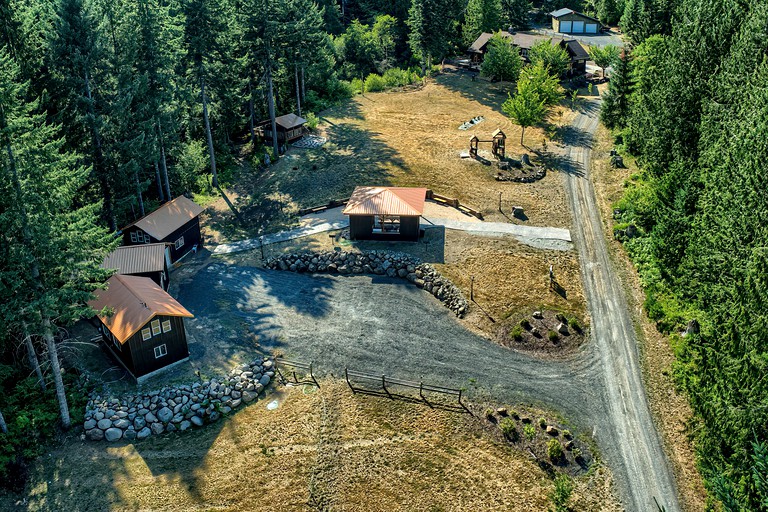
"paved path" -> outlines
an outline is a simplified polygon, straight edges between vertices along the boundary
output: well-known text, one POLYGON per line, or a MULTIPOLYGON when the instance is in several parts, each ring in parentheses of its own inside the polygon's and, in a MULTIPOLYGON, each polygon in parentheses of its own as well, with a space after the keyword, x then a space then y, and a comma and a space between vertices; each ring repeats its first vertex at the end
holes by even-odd
POLYGON ((262 244, 267 245, 304 237, 328 231, 342 229, 349 226, 348 221, 336 221, 334 222, 324 222, 294 229, 265 235, 261 238, 251 239, 219 245, 214 248, 213 254, 225 254, 239 252, 259 248, 262 244))
MULTIPOLYGON (((599 355, 602 378, 602 396, 611 431, 597 437, 606 459, 613 471, 626 508, 631 511, 644 511, 657 510, 654 498, 669 512, 678 512, 680 508, 673 474, 651 415, 642 378, 638 350, 638 342, 624 292, 611 265, 599 210, 590 178, 591 149, 582 144, 567 146, 566 153, 565 181, 574 221, 574 241, 579 254, 587 302, 592 321, 591 325, 592 345, 599 355)), ((591 137, 597 129, 599 103, 594 102, 574 120, 573 127, 591 137)))

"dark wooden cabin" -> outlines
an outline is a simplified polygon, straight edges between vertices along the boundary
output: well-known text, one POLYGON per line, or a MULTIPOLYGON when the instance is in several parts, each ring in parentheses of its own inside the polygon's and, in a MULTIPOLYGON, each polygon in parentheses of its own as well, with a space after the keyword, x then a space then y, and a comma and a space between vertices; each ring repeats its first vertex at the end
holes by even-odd
POLYGON ((122 229, 124 246, 143 244, 160 243, 170 243, 170 263, 174 263, 192 251, 200 247, 202 242, 199 220, 199 216, 204 209, 184 196, 180 196, 164 204, 156 210, 122 229))
POLYGON ((115 269, 120 275, 132 275, 149 278, 166 291, 169 286, 170 244, 166 243, 149 244, 126 246, 119 247, 107 256, 100 267, 107 269, 115 269))
MULTIPOLYGON (((281 144, 289 143, 301 138, 304 134, 304 126, 307 121, 303 118, 292 113, 276 117, 277 142, 281 144)), ((271 121, 264 121, 258 125, 265 142, 273 143, 273 137, 272 132, 271 121)))
POLYGON ((350 226, 350 238, 357 240, 367 239, 378 240, 395 240, 418 241, 420 234, 420 218, 423 212, 427 188, 379 187, 357 187, 354 191, 342 213, 349 216, 350 226))
POLYGON ((98 312, 106 307, 112 311, 112 315, 98 315, 99 327, 106 348, 139 384, 159 372, 188 359, 189 353, 183 319, 194 316, 149 278, 124 275, 114 275, 107 281, 108 289, 95 291, 96 299, 88 304, 98 312))

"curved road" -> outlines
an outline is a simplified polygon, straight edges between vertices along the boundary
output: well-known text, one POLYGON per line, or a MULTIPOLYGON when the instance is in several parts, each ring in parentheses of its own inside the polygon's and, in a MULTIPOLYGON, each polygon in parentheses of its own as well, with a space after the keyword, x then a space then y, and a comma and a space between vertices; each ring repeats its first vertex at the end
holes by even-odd
MULTIPOLYGON (((599 444, 614 443, 612 449, 605 450, 605 458, 614 472, 627 510, 641 511, 656 510, 654 498, 669 512, 680 510, 673 474, 651 415, 641 374, 636 335, 623 290, 611 266, 598 207, 590 178, 591 152, 589 143, 567 145, 565 152, 565 181, 573 216, 572 236, 579 255, 582 278, 591 319, 592 348, 599 353, 603 384, 602 397, 610 421, 611 435, 606 439, 598 439, 599 444)), ((588 102, 584 111, 577 116, 572 125, 577 138, 583 141, 591 141, 598 126, 599 102, 588 102)))

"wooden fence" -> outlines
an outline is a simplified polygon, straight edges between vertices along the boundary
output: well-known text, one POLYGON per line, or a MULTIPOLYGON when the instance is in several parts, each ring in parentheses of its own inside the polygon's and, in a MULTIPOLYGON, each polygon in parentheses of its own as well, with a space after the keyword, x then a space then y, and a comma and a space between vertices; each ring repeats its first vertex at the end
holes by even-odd
POLYGON ((320 388, 320 386, 313 373, 313 364, 286 359, 278 356, 275 360, 275 370, 283 383, 304 384, 310 384, 320 388), (283 372, 284 368, 287 377, 283 372), (299 373, 297 376, 297 370, 299 373))
POLYGON ((458 199, 449 197, 434 193, 434 192, 428 188, 426 198, 434 201, 438 203, 447 205, 455 208, 462 212, 476 217, 482 220, 483 218, 482 213, 468 206, 461 204, 458 199))
POLYGON ((396 392, 398 388, 418 390, 419 399, 431 407, 440 407, 455 410, 462 410, 471 414, 471 410, 462 402, 463 390, 398 379, 382 375, 378 375, 355 371, 345 368, 345 379, 353 393, 369 394, 409 400, 414 400, 414 397, 396 392), (456 397, 457 405, 429 401, 426 394, 444 395, 456 397))

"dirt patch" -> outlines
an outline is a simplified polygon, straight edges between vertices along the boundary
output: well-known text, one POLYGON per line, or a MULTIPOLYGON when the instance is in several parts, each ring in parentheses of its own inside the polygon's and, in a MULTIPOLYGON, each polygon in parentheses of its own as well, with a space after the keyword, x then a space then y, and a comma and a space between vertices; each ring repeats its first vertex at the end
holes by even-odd
POLYGON ((638 170, 631 158, 625 158, 626 169, 612 169, 610 165, 611 135, 602 125, 596 134, 596 146, 593 152, 592 169, 595 191, 604 221, 605 236, 616 270, 627 292, 628 301, 641 345, 644 380, 653 415, 664 440, 666 452, 673 465, 681 497, 686 510, 704 510, 706 506, 706 493, 701 476, 696 468, 694 449, 689 437, 688 423, 693 415, 685 395, 677 392, 671 370, 675 358, 669 339, 658 331, 643 309, 644 295, 639 277, 621 244, 613 238, 612 212, 613 206, 624 194, 624 181, 638 170))
MULTIPOLYGON (((550 504, 547 495, 554 488, 551 480, 526 453, 499 441, 471 416, 383 398, 351 394, 343 382, 323 381, 321 389, 305 395, 302 388, 289 388, 200 431, 164 436, 133 444, 82 443, 74 438, 36 464, 28 491, 28 510, 85 510, 130 509, 175 511, 196 509, 251 510, 255 503, 279 503, 282 510, 344 509, 349 510, 546 510, 550 504), (265 406, 276 397, 280 407, 270 411, 265 406)), ((618 504, 610 492, 610 476, 600 469, 577 479, 571 503, 575 510, 619 510, 618 504)))

